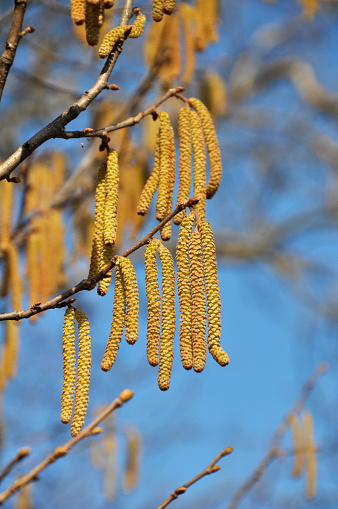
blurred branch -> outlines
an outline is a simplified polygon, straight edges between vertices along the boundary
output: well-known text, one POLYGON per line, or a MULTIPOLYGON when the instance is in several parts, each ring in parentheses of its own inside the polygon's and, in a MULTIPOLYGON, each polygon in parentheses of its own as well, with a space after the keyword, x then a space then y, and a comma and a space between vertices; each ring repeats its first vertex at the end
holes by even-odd
POLYGON ((23 448, 19 449, 14 458, 3 467, 0 473, 0 482, 8 475, 17 464, 19 462, 29 454, 30 454, 30 450, 27 446, 23 448))
POLYGON ((328 369, 328 364, 323 361, 317 368, 310 378, 304 385, 297 402, 295 403, 277 429, 272 440, 270 448, 265 456, 258 465, 247 481, 238 489, 233 497, 231 502, 227 507, 227 509, 235 509, 248 492, 261 478, 267 468, 275 459, 279 457, 279 445, 281 440, 288 428, 290 415, 299 413, 304 406, 309 396, 321 377, 328 369))
MULTIPOLYGON (((105 277, 108 272, 115 266, 116 256, 114 256, 106 266, 95 276, 89 279, 84 279, 73 287, 54 298, 44 303, 37 303, 27 310, 23 311, 16 311, 5 313, 0 315, 0 321, 9 320, 14 320, 18 321, 22 319, 27 318, 47 310, 60 307, 60 303, 71 296, 84 290, 90 291, 94 289, 97 282, 105 277)), ((199 201, 194 198, 190 198, 190 199, 177 205, 177 207, 142 239, 119 256, 126 257, 148 243, 153 236, 169 221, 178 213, 188 207, 191 207, 199 201)))
POLYGON ((53 452, 47 456, 44 460, 25 475, 19 478, 7 489, 0 494, 0 506, 19 489, 37 479, 37 475, 46 468, 46 467, 60 458, 65 456, 74 445, 83 439, 93 435, 98 424, 110 415, 115 410, 131 399, 133 396, 133 391, 126 389, 101 413, 87 426, 75 437, 64 444, 55 448, 53 452))
POLYGON ((195 483, 207 475, 214 473, 221 469, 217 464, 223 457, 229 455, 233 452, 233 448, 228 446, 223 450, 221 452, 205 469, 196 476, 182 486, 178 487, 161 505, 159 505, 157 509, 163 509, 169 505, 173 501, 178 498, 178 496, 186 492, 187 488, 188 488, 195 483))
POLYGON ((18 69, 13 69, 13 75, 18 74, 20 81, 25 81, 30 85, 36 85, 47 90, 61 94, 67 95, 74 99, 74 98, 78 98, 79 94, 76 90, 72 90, 63 86, 59 84, 47 81, 26 71, 18 69))

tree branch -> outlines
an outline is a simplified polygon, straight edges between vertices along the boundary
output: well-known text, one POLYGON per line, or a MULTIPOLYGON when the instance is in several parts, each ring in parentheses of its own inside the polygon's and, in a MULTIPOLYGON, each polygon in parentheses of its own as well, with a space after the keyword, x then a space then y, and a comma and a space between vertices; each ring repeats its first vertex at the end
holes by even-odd
POLYGON ((14 458, 7 463, 3 468, 0 473, 0 482, 6 477, 17 464, 19 462, 29 454, 30 454, 30 450, 27 446, 23 448, 19 449, 14 458))
POLYGON ((278 427, 272 440, 270 448, 265 456, 258 465, 247 481, 242 484, 233 497, 232 501, 227 507, 227 509, 235 509, 243 498, 248 492, 260 479, 272 461, 278 458, 279 445, 283 436, 289 427, 289 417, 293 414, 298 414, 304 406, 309 396, 321 377, 328 369, 327 363, 323 362, 317 368, 308 381, 305 383, 298 399, 279 426, 278 427))
POLYGON ((49 465, 60 458, 66 455, 74 445, 83 439, 92 435, 95 427, 108 416, 108 415, 128 401, 133 397, 133 391, 126 389, 100 414, 76 436, 61 446, 55 448, 53 452, 48 455, 45 459, 25 475, 16 480, 11 486, 0 494, 0 506, 19 489, 33 481, 37 479, 37 475, 49 465))
MULTIPOLYGON (((93 86, 83 94, 81 98, 70 106, 60 115, 18 148, 0 167, 0 180, 7 178, 16 167, 30 155, 40 146, 48 140, 54 138, 61 137, 67 124, 79 116, 81 112, 85 111, 89 104, 107 87, 109 77, 122 50, 123 40, 108 57, 101 71, 100 75, 93 86)), ((119 25, 122 26, 127 24, 133 12, 133 0, 125 0, 119 25)))
MULTIPOLYGON (((37 303, 27 310, 23 311, 16 311, 5 313, 0 315, 0 321, 9 320, 14 320, 18 321, 22 319, 27 318, 47 310, 60 307, 60 303, 79 292, 85 290, 89 291, 94 289, 97 282, 105 277, 105 276, 115 265, 116 256, 114 256, 106 266, 95 276, 89 279, 84 279, 76 285, 54 298, 44 303, 37 303)), ((194 198, 190 198, 190 199, 177 205, 175 209, 143 238, 119 256, 127 257, 141 247, 147 244, 154 235, 169 221, 178 213, 187 207, 191 207, 199 201, 194 198)))
POLYGON ((186 492, 187 488, 201 479, 206 476, 220 470, 221 467, 216 464, 224 457, 232 453, 233 448, 228 446, 223 450, 221 452, 207 467, 196 476, 182 486, 178 487, 157 509, 163 509, 169 505, 173 501, 178 498, 178 496, 186 492))

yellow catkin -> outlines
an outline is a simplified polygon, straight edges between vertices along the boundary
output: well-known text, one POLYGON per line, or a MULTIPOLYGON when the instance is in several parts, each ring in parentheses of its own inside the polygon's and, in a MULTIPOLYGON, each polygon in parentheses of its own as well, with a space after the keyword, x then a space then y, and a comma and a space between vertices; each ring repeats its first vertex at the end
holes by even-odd
POLYGON ((71 425, 71 433, 73 437, 79 434, 83 427, 87 411, 89 398, 89 391, 91 367, 91 345, 89 321, 85 314, 78 310, 75 311, 75 317, 78 323, 78 334, 79 338, 78 345, 78 359, 76 385, 74 413, 71 425))
POLYGON ((202 248, 200 234, 196 227, 190 238, 189 243, 190 278, 191 287, 192 309, 192 320, 191 324, 192 330, 193 360, 193 367, 196 372, 201 372, 204 368, 206 360, 207 349, 206 338, 206 302, 202 256, 202 248))
POLYGON ((70 0, 71 12, 71 18, 74 24, 77 25, 81 25, 84 23, 85 19, 85 0, 70 0))
POLYGON ((207 185, 206 194, 208 199, 212 198, 216 192, 220 184, 222 176, 222 167, 221 154, 213 121, 207 108, 199 99, 191 98, 189 100, 190 105, 196 110, 201 120, 205 140, 208 152, 210 164, 210 178, 207 185))
POLYGON ((177 272, 177 280, 180 314, 180 345, 181 359, 183 367, 188 370, 192 369, 193 363, 192 334, 192 327, 191 290, 189 263, 189 252, 187 248, 194 223, 195 214, 189 213, 183 220, 178 237, 176 250, 177 272))
MULTIPOLYGON (((40 236, 38 222, 38 218, 33 218, 32 223, 32 229, 29 233, 26 240, 26 269, 27 277, 29 281, 29 301, 31 306, 38 302, 39 298, 40 267, 39 256, 39 242, 40 236)), ((37 317, 33 315, 31 318, 33 320, 37 317)))
POLYGON ((104 212, 104 244, 115 245, 117 226, 117 206, 118 198, 119 176, 118 156, 116 151, 110 148, 108 151, 107 163, 107 167, 105 179, 106 198, 104 212))
POLYGON ((134 489, 137 483, 139 474, 139 463, 141 447, 141 438, 139 432, 135 429, 127 429, 126 433, 127 443, 127 459, 124 473, 123 474, 123 486, 125 491, 130 491, 134 489))
POLYGON ((158 22, 162 20, 163 16, 163 6, 164 0, 153 0, 153 8, 152 12, 153 20, 156 22, 158 22))
MULTIPOLYGON (((111 280, 112 273, 112 269, 108 271, 104 278, 99 281, 98 286, 97 293, 101 296, 105 296, 109 289, 111 280)), ((113 247, 109 245, 105 245, 103 242, 103 262, 102 269, 109 263, 113 255, 113 247)))
POLYGON ((175 15, 166 21, 165 34, 165 39, 163 42, 163 46, 165 53, 165 59, 158 72, 161 83, 165 88, 170 87, 180 74, 181 68, 181 55, 182 51, 180 46, 181 42, 179 20, 179 16, 175 15))
POLYGON ((173 149, 172 144, 172 128, 169 114, 166 112, 161 112, 160 117, 160 170, 159 185, 156 209, 156 217, 159 221, 163 220, 166 216, 168 208, 168 203, 170 196, 172 186, 171 181, 172 163, 173 159, 172 154, 173 149))
POLYGON ((304 432, 304 441, 306 460, 306 475, 307 479, 306 490, 306 498, 310 499, 314 498, 316 494, 317 476, 317 471, 316 448, 313 433, 313 421, 312 416, 310 412, 306 412, 303 414, 304 432))
POLYGON ((201 84, 201 98, 211 115, 214 120, 220 117, 226 113, 227 93, 225 83, 220 74, 214 71, 209 71, 211 72, 207 72, 201 84))
POLYGON ((168 15, 172 14, 175 10, 176 6, 176 0, 164 0, 163 5, 163 9, 164 13, 168 15))
POLYGON ((161 299, 159 289, 157 264, 156 263, 156 254, 159 244, 156 239, 152 239, 145 250, 145 273, 146 291, 148 306, 147 337, 147 358, 150 365, 154 366, 158 366, 158 355, 161 321, 161 299))
POLYGON ((145 215, 148 211, 151 201, 157 189, 159 184, 160 168, 160 131, 158 131, 156 139, 155 152, 154 160, 154 164, 152 172, 145 185, 142 191, 137 208, 137 213, 140 215, 145 215))
POLYGON ((146 20, 146 16, 142 14, 138 15, 134 22, 133 22, 131 31, 128 37, 131 38, 137 38, 141 36, 143 32, 145 26, 146 20))
MULTIPOLYGON (((175 185, 175 138, 174 131, 171 124, 168 127, 168 143, 170 148, 169 157, 169 171, 168 180, 167 199, 167 203, 166 216, 170 214, 172 211, 173 197, 175 185)), ((170 240, 171 236, 171 219, 160 230, 161 238, 164 242, 170 240)))
POLYGON ((138 338, 138 324, 139 302, 139 297, 138 288, 135 270, 132 263, 129 258, 120 257, 118 260, 119 265, 122 273, 124 290, 125 290, 126 306, 125 329, 125 339, 130 344, 134 344, 138 338))
POLYGON ((64 424, 70 422, 72 416, 76 377, 76 359, 75 336, 75 309, 72 307, 68 307, 64 316, 62 345, 63 355, 63 382, 61 402, 61 420, 64 424))
POLYGON ((184 85, 188 85, 191 81, 194 73, 195 67, 195 52, 196 30, 197 23, 196 22, 196 11, 194 7, 188 4, 183 2, 180 6, 180 18, 183 26, 184 46, 184 71, 182 77, 182 81, 184 85))
POLYGON ((94 5, 86 1, 85 10, 85 17, 86 39, 89 46, 94 46, 98 43, 99 39, 100 27, 102 26, 104 19, 104 11, 102 2, 100 1, 94 5))
POLYGON ((220 345, 221 331, 221 303, 217 271, 216 251, 213 234, 212 230, 208 222, 200 222, 199 227, 202 242, 203 262, 207 301, 208 323, 208 347, 210 352, 213 357, 222 367, 229 363, 229 357, 220 345))
POLYGON ((144 43, 144 59, 147 66, 152 67, 157 60, 163 62, 163 47, 168 39, 167 35, 168 21, 170 21, 170 18, 166 17, 162 23, 152 23, 147 31, 144 43))
POLYGON ((113 315, 110 333, 104 356, 101 363, 101 369, 104 371, 109 371, 114 363, 116 359, 117 354, 120 344, 122 338, 125 321, 126 308, 125 306, 126 302, 121 269, 117 263, 116 267, 115 290, 114 294, 113 315))
POLYGON ((9 278, 9 282, 11 293, 11 302, 13 310, 21 310, 21 301, 22 287, 19 270, 19 258, 17 248, 15 244, 11 243, 8 249, 8 262, 9 278))
POLYGON ((310 19, 312 19, 319 8, 319 5, 318 0, 301 0, 301 2, 303 5, 303 12, 304 16, 310 19))
POLYGON ((293 477, 298 477, 301 475, 303 467, 303 449, 304 449, 302 437, 302 432, 299 420, 296 414, 291 414, 289 417, 289 424, 291 428, 292 434, 294 454, 294 460, 293 471, 292 473, 293 477))
POLYGON ((159 363, 158 386, 162 391, 169 389, 172 366, 174 353, 173 346, 176 325, 175 310, 175 282, 174 263, 170 251, 161 244, 159 247, 159 253, 162 269, 162 325, 160 341, 160 356, 159 363))
POLYGON ((199 200, 195 207, 202 221, 205 221, 206 193, 206 157, 203 133, 200 118, 196 112, 192 111, 191 114, 191 133, 193 152, 193 169, 194 191, 194 197, 199 200))
POLYGON ((10 240, 10 220, 12 212, 13 190, 14 183, 0 182, 0 239, 0 250, 6 250, 9 244, 10 240))
POLYGON ((19 336, 18 332, 19 324, 13 321, 7 321, 5 327, 4 350, 3 354, 4 356, 4 369, 5 379, 13 378, 16 376, 17 370, 19 347, 19 336))
MULTIPOLYGON (((189 108, 183 107, 179 109, 178 118, 179 144, 179 186, 177 198, 177 204, 186 201, 189 197, 191 185, 191 165, 192 151, 190 125, 190 112, 189 108)), ((185 210, 183 210, 174 217, 174 222, 176 225, 180 225, 185 214, 185 210)))
POLYGON ((115 44, 124 39, 126 31, 130 30, 132 26, 130 25, 123 26, 119 26, 114 28, 105 35, 99 49, 99 58, 106 58, 114 48, 115 44))

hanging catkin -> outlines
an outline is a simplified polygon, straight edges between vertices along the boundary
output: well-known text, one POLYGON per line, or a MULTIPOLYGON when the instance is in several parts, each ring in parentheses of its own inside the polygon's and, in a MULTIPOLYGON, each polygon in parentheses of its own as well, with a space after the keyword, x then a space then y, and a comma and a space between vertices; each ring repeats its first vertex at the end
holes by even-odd
MULTIPOLYGON (((178 118, 179 144, 179 186, 177 200, 177 204, 185 201, 189 198, 191 183, 191 158, 192 154, 190 124, 190 110, 186 106, 179 109, 178 118)), ((185 214, 185 210, 183 210, 174 216, 174 222, 176 225, 180 225, 185 214)))
POLYGON ((131 38, 137 38, 141 36, 143 32, 145 26, 146 20, 146 16, 142 14, 139 14, 133 23, 132 26, 131 32, 130 32, 128 37, 131 38))
POLYGON ((126 37, 126 33, 132 29, 132 25, 126 25, 124 26, 119 26, 114 28, 105 35, 99 49, 99 57, 104 58, 108 56, 113 49, 116 43, 122 40, 126 37))
POLYGON ((193 152, 193 168, 194 190, 194 197, 200 201, 196 205, 196 210, 201 220, 205 221, 206 191, 206 157, 202 127, 200 119, 198 115, 195 111, 192 111, 190 115, 191 121, 191 133, 193 152))
POLYGON ((159 184, 160 166, 160 131, 158 131, 156 138, 155 153, 154 160, 154 164, 151 175, 149 177, 142 191, 137 208, 137 213, 140 215, 145 215, 148 211, 151 201, 157 189, 159 184))
MULTIPOLYGON (((174 131, 171 124, 169 119, 168 134, 167 132, 168 139, 169 149, 169 168, 167 190, 167 201, 166 216, 172 212, 173 196, 175 185, 175 140, 174 131)), ((170 240, 171 236, 171 219, 160 230, 161 238, 164 242, 170 240)), ((161 156, 161 162, 162 160, 162 154, 161 156)))
POLYGON ((159 363, 158 386, 162 391, 169 389, 171 372, 173 361, 173 344, 176 326, 175 321, 175 277, 173 260, 169 250, 161 244, 159 247, 159 255, 162 267, 162 325, 160 341, 160 358, 159 363))
POLYGON ((208 323, 208 347, 211 354, 214 358, 222 367, 229 363, 229 357, 220 345, 221 329, 221 303, 217 271, 216 250, 212 230, 208 222, 202 222, 198 224, 202 242, 203 260, 205 283, 207 299, 208 323))
POLYGON ((292 434, 293 443, 294 459, 293 471, 292 473, 293 477, 298 477, 301 475, 303 466, 303 451, 304 449, 302 436, 302 432, 299 420, 296 414, 291 414, 289 417, 289 423, 291 428, 292 434))
POLYGON ((222 167, 221 154, 213 121, 207 108, 199 99, 194 98, 190 98, 189 103, 196 111, 200 117, 203 129, 203 132, 209 156, 210 166, 210 178, 208 184, 207 183, 206 195, 208 199, 212 198, 216 192, 220 184, 222 176, 222 167))
POLYGON ((107 164, 105 179, 105 189, 106 195, 104 213, 104 240, 105 244, 113 246, 116 240, 117 224, 117 208, 118 198, 119 176, 118 156, 116 151, 112 149, 108 149, 107 164))
POLYGON ((171 190, 170 177, 171 173, 172 157, 171 134, 171 130, 170 115, 166 112, 161 112, 159 119, 160 119, 160 169, 159 186, 156 210, 156 219, 161 222, 166 216, 168 208, 168 195, 171 190))
POLYGON ((313 433, 313 421, 312 416, 310 412, 305 412, 303 416, 304 430, 305 453, 306 457, 306 475, 307 479, 306 490, 306 498, 311 499, 315 497, 316 493, 317 473, 316 450, 313 433))
POLYGON ((153 12, 152 10, 153 20, 156 22, 158 22, 162 20, 163 16, 163 6, 164 0, 153 0, 153 12))
POLYGON ((101 369, 104 371, 109 371, 116 360, 117 353, 121 342, 125 320, 126 308, 125 304, 126 304, 125 292, 123 284, 122 273, 118 263, 116 266, 115 291, 114 295, 113 314, 111 328, 109 338, 101 365, 101 369))
POLYGON ((100 30, 104 20, 104 12, 103 5, 101 1, 94 5, 86 1, 85 6, 85 19, 86 39, 89 46, 94 46, 98 43, 100 30))
POLYGON ((75 338, 75 309, 72 307, 68 307, 64 316, 62 345, 63 357, 63 382, 61 404, 61 420, 64 424, 70 422, 72 415, 76 377, 76 361, 75 338))
POLYGON ((8 258, 9 284, 11 292, 11 302, 13 310, 21 310, 21 300, 22 288, 20 276, 19 271, 20 266, 18 253, 16 245, 13 242, 9 245, 7 254, 8 258))
POLYGON ((139 302, 139 296, 135 270, 132 263, 129 258, 120 257, 117 262, 122 272, 123 284, 125 292, 126 305, 125 328, 125 335, 126 341, 130 344, 134 344, 138 338, 138 324, 139 302))
POLYGON ((183 220, 178 237, 176 250, 177 272, 177 281, 180 312, 180 347, 181 359, 183 367, 188 370, 192 369, 193 363, 192 334, 191 284, 190 281, 189 258, 189 252, 187 248, 194 223, 195 214, 190 212, 183 220))
POLYGON ((98 171, 97 181, 96 185, 95 202, 94 234, 93 239, 89 274, 87 278, 90 278, 97 274, 101 269, 103 265, 103 241, 104 219, 105 197, 106 193, 105 184, 106 162, 103 162, 98 171))
POLYGON ((75 316, 78 323, 78 332, 79 338, 77 374, 76 384, 74 412, 71 427, 71 433, 73 437, 79 434, 83 427, 87 411, 89 398, 89 391, 91 367, 91 350, 90 329, 88 319, 84 313, 76 309, 75 316))
POLYGON ((85 0, 70 0, 71 12, 71 18, 74 24, 77 25, 81 25, 84 23, 85 19, 85 0))
POLYGON ((158 275, 156 260, 156 254, 159 244, 156 239, 152 239, 145 250, 145 274, 146 290, 148 305, 147 338, 147 358, 150 365, 154 366, 158 366, 158 355, 161 321, 161 298, 159 290, 158 275))

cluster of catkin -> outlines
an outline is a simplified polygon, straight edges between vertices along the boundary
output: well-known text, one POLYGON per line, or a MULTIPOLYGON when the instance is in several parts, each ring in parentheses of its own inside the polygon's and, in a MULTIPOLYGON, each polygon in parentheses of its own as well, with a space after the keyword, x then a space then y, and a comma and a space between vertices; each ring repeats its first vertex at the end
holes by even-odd
POLYGON ((100 58, 106 58, 110 53, 114 47, 118 42, 127 38, 136 38, 140 37, 143 32, 146 22, 146 18, 143 14, 139 14, 135 20, 132 25, 119 26, 114 28, 107 33, 104 37, 99 49, 99 54, 100 58))
POLYGON ((173 13, 175 9, 176 5, 176 0, 153 0, 153 19, 156 23, 157 22, 161 21, 164 15, 165 14, 169 15, 173 13))
POLYGON ((296 414, 290 414, 288 421, 292 431, 292 435, 294 452, 294 463, 292 475, 295 477, 299 477, 305 469, 306 473, 306 488, 305 493, 307 498, 310 499, 314 498, 316 494, 317 472, 316 447, 313 434, 313 419, 311 413, 307 411, 303 413, 302 422, 296 414))
MULTIPOLYGON (((114 244, 116 240, 117 224, 117 211, 119 178, 119 169, 117 152, 109 147, 106 161, 102 163, 98 171, 95 199, 94 233, 92 244, 92 249, 89 273, 89 278, 93 277, 105 267, 112 258, 114 244)), ((102 296, 106 295, 110 285, 111 275, 111 270, 104 278, 99 281, 97 293, 102 296)))
POLYGON ((71 435, 75 436, 80 433, 83 427, 88 407, 91 366, 91 345, 89 321, 85 314, 70 305, 65 312, 63 328, 62 348, 63 350, 63 382, 61 404, 61 421, 68 424, 72 418, 71 429, 71 435), (78 356, 76 364, 75 319, 78 325, 78 356))
POLYGON ((70 0, 71 8, 71 18, 75 25, 81 25, 85 24, 86 36, 87 43, 91 46, 98 44, 100 31, 104 21, 105 9, 109 9, 113 7, 115 3, 115 0, 70 0))

